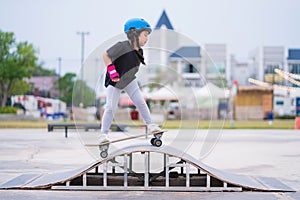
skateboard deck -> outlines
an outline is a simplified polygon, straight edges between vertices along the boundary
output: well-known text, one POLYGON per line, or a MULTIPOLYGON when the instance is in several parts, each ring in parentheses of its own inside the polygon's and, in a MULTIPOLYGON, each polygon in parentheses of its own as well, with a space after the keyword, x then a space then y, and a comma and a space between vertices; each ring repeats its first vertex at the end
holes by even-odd
POLYGON ((123 141, 137 138, 145 136, 149 136, 153 135, 154 136, 150 141, 153 146, 159 147, 162 145, 162 141, 161 138, 163 134, 164 133, 168 131, 166 130, 162 130, 162 131, 151 133, 140 134, 134 135, 127 137, 114 140, 97 144, 86 144, 85 146, 91 147, 94 146, 98 146, 100 151, 100 155, 102 158, 106 158, 108 154, 109 145, 113 143, 115 143, 123 141))

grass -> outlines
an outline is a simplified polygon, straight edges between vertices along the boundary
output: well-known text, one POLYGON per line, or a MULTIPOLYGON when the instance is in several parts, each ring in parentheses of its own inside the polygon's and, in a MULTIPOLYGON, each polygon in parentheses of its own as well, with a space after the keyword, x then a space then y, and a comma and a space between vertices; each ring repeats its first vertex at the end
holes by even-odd
MULTIPOLYGON (((272 124, 273 125, 269 125, 268 121, 261 120, 257 121, 235 121, 233 128, 230 121, 217 121, 199 120, 201 121, 193 120, 180 121, 178 120, 170 120, 161 124, 164 129, 206 129, 210 128, 221 129, 294 129, 295 120, 274 120, 272 124)), ((40 121, 0 121, 0 128, 47 128, 48 123, 63 123, 65 122, 47 121, 40 121)), ((119 123, 130 124, 143 124, 143 121, 125 121, 119 123)), ((93 122, 85 122, 87 123, 100 123, 98 120, 93 122)), ((74 121, 68 121, 68 123, 72 123, 74 121)))
POLYGON ((262 121, 234 121, 234 125, 233 127, 230 121, 206 121, 202 120, 204 121, 186 121, 181 123, 181 127, 178 122, 179 121, 167 121, 164 126, 165 127, 172 128, 176 128, 180 127, 184 128, 188 128, 197 129, 195 128, 202 129, 214 128, 217 129, 294 129, 294 120, 274 120, 271 126, 269 123, 270 122, 261 120, 262 121))
POLYGON ((38 121, 0 121, 0 128, 47 128, 48 121, 40 121, 36 120, 38 121))

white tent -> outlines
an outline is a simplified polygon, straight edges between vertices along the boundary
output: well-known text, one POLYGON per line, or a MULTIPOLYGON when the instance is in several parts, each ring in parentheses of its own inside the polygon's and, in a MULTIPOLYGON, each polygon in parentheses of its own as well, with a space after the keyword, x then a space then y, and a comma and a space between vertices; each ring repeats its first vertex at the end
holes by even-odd
POLYGON ((185 89, 177 87, 166 86, 164 87, 163 87, 158 90, 153 92, 148 96, 150 100, 177 100, 183 97, 185 93, 185 89))
POLYGON ((208 108, 217 107, 219 102, 219 99, 228 98, 228 95, 226 94, 226 90, 218 87, 215 85, 209 82, 206 85, 199 89, 196 89, 195 92, 195 96, 197 100, 198 107, 201 108, 208 108))
POLYGON ((182 87, 176 87, 168 85, 161 88, 160 89, 149 94, 148 99, 155 101, 165 100, 166 101, 176 100, 180 102, 183 106, 192 108, 195 106, 199 108, 209 108, 218 106, 219 100, 220 99, 224 98, 228 98, 228 95, 226 95, 226 91, 223 89, 218 87, 211 83, 207 83, 204 87, 200 88, 182 87))
POLYGON ((215 85, 209 82, 206 85, 199 89, 195 91, 195 95, 199 98, 204 97, 209 97, 214 99, 227 98, 228 98, 228 95, 226 94, 226 90, 218 87, 215 85))

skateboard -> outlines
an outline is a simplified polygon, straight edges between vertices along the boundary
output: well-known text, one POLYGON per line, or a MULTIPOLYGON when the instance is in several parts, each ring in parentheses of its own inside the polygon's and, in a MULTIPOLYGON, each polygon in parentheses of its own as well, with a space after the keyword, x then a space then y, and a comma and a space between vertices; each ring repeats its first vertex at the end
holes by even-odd
POLYGON ((100 151, 100 155, 102 158, 106 158, 108 156, 108 152, 109 146, 110 144, 122 141, 128 140, 145 136, 152 135, 153 135, 153 138, 151 138, 150 143, 154 146, 159 147, 162 145, 162 141, 161 138, 164 132, 167 132, 167 130, 163 130, 161 131, 152 133, 144 134, 140 134, 127 137, 109 141, 108 142, 104 142, 99 144, 87 144, 84 146, 98 146, 100 151))

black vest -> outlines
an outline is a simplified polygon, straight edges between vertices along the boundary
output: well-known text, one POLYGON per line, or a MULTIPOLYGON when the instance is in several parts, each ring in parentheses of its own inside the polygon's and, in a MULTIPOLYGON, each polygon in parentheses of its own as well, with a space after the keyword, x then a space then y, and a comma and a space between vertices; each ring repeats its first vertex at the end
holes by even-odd
POLYGON ((143 50, 139 48, 139 51, 133 49, 130 44, 129 41, 122 41, 124 42, 119 42, 114 45, 110 48, 107 51, 108 56, 112 59, 112 63, 115 65, 116 69, 120 76, 120 80, 119 82, 115 82, 111 81, 110 77, 107 71, 107 74, 106 72, 105 87, 108 87, 109 84, 117 88, 122 89, 126 87, 130 82, 136 78, 135 74, 138 72, 140 63, 143 58, 143 50))

